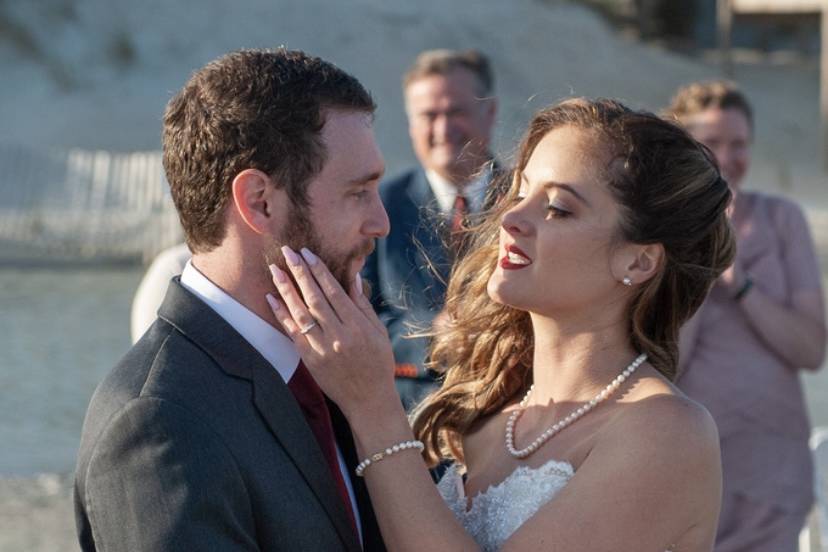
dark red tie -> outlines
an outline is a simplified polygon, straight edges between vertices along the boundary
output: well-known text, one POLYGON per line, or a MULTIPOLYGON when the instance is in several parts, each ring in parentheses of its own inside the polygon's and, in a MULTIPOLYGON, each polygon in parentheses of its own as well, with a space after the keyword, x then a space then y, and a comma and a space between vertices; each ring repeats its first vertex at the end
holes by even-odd
POLYGON ((314 434, 321 448, 349 517, 354 534, 358 536, 356 521, 350 498, 337 457, 334 432, 324 395, 301 359, 297 368, 289 382, 288 387, 298 402, 308 423, 314 434))
POLYGON ((453 208, 451 229, 453 233, 460 231, 465 227, 465 220, 468 213, 468 206, 466 197, 462 193, 458 193, 456 196, 453 208))

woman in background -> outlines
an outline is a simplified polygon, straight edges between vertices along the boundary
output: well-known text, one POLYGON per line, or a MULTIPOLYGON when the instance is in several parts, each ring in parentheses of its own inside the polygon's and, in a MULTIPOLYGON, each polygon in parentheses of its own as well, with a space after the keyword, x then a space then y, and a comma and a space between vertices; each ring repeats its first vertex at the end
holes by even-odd
POLYGON ((719 429, 723 464, 723 500, 716 552, 757 551, 780 552, 797 550, 798 535, 812 504, 813 468, 808 442, 810 427, 799 377, 799 369, 817 370, 824 360, 826 333, 821 276, 811 236, 801 209, 790 200, 741 189, 749 167, 753 125, 752 109, 744 95, 730 82, 691 83, 677 91, 669 110, 692 135, 712 151, 735 197, 729 213, 737 238, 737 255, 734 264, 720 277, 703 306, 681 332, 678 387, 710 409, 719 429))

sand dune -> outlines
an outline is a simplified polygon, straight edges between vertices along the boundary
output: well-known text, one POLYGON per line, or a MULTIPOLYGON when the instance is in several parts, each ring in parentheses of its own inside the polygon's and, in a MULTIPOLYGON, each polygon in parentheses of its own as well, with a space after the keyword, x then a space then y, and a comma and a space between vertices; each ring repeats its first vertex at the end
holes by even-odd
MULTIPOLYGON (((717 75, 719 67, 621 38, 599 16, 576 4, 546 0, 454 0, 450 2, 390 0, 304 0, 300 1, 246 0, 231 4, 217 0, 166 2, 158 0, 138 3, 121 0, 44 0, 36 3, 0 3, 0 18, 16 32, 0 42, 0 69, 7 85, 0 88, 0 120, 4 120, 3 142, 124 151, 158 149, 160 118, 166 100, 184 81, 190 72, 221 53, 238 48, 285 45, 306 50, 332 60, 361 78, 374 93, 380 106, 377 131, 392 170, 412 161, 398 87, 400 74, 418 51, 431 47, 478 47, 489 53, 495 63, 501 107, 497 146, 502 155, 510 151, 524 123, 535 109, 551 101, 571 94, 618 97, 638 107, 662 108, 677 84, 717 75)), ((779 68, 765 65, 741 66, 737 75, 757 107, 758 132, 756 151, 759 165, 778 165, 774 178, 818 162, 818 88, 816 67, 779 68)))

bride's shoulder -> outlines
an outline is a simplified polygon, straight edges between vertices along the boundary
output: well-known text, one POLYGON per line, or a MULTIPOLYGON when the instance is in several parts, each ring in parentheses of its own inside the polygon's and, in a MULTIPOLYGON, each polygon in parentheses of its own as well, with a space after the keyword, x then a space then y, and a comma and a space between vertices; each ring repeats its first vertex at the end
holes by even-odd
POLYGON ((660 458, 667 464, 694 464, 700 469, 707 469, 712 465, 718 465, 720 452, 717 427, 712 417, 706 409, 668 384, 660 390, 656 389, 643 393, 619 405, 618 414, 601 435, 607 447, 624 449, 636 455, 654 460, 660 458))
POLYGON ((696 538, 686 534, 685 539, 698 538, 706 542, 715 534, 716 519, 719 511, 722 475, 718 433, 713 419, 704 407, 679 393, 655 393, 622 404, 623 409, 601 433, 582 468, 589 466, 589 472, 599 486, 606 483, 607 474, 624 473, 625 486, 619 490, 628 492, 646 490, 649 495, 643 498, 642 509, 672 512, 672 539, 693 527, 696 538))
POLYGON ((699 437, 717 438, 717 432, 715 423, 709 413, 702 405, 682 394, 668 393, 655 393, 624 404, 623 414, 618 417, 618 424, 625 425, 628 430, 636 433, 640 430, 650 433, 654 430, 664 431, 669 434, 675 431, 680 431, 683 435, 689 432, 697 433, 699 437))
POLYGON ((708 411, 699 403, 688 397, 672 383, 650 366, 644 366, 641 371, 640 377, 633 386, 619 401, 619 415, 615 417, 618 424, 623 425, 625 430, 635 433, 640 432, 663 431, 668 435, 675 431, 683 433, 693 432, 700 438, 711 438, 718 440, 716 425, 708 411))

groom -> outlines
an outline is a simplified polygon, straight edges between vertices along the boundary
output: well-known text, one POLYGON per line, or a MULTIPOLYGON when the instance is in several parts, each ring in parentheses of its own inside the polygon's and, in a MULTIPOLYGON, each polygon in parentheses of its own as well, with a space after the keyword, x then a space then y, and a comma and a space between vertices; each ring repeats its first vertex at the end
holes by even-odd
POLYGON ((288 338, 281 333, 264 297, 273 289, 266 266, 274 262, 286 269, 278 248, 283 245, 318 251, 344 285, 350 287, 376 240, 389 232, 389 223, 377 190, 385 166, 372 132, 373 99, 356 79, 323 60, 295 50, 241 50, 218 59, 196 72, 166 107, 163 132, 163 163, 192 257, 179 278, 173 278, 155 323, 103 381, 94 394, 84 424, 75 482, 76 523, 82 550, 164 551, 181 550, 383 550, 383 546, 364 484, 352 472, 359 460, 344 417, 321 393, 288 338))

